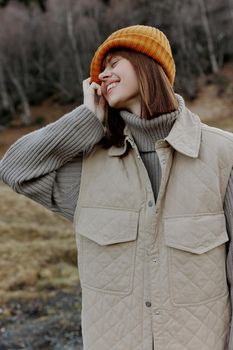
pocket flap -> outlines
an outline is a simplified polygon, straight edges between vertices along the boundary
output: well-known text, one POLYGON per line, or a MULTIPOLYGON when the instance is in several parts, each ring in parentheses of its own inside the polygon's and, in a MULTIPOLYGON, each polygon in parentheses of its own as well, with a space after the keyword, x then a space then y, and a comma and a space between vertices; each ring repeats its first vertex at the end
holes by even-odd
POLYGON ((164 225, 165 242, 167 246, 178 249, 193 253, 200 254, 204 253, 228 241, 229 239, 226 230, 225 215, 222 213, 219 214, 209 215, 196 216, 192 217, 186 217, 166 218, 164 225))
POLYGON ((134 211, 122 210, 114 209, 82 207, 81 209, 77 225, 77 233, 101 245, 108 245, 118 243, 126 242, 136 240, 137 234, 138 221, 139 213, 134 211))

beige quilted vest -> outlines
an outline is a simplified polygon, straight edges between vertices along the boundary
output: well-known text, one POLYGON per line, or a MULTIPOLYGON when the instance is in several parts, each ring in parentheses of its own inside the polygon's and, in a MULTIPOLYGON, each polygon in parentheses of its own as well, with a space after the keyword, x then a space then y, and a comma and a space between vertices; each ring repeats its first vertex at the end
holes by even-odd
POLYGON ((90 155, 84 158, 79 199, 75 215, 75 225, 78 249, 78 260, 82 291, 82 325, 84 350, 225 350, 227 346, 231 313, 230 308, 225 265, 226 255, 224 243, 228 241, 223 210, 223 200, 229 176, 233 163, 233 138, 231 134, 201 124, 199 118, 186 109, 183 114, 179 116, 167 138, 156 143, 156 148, 162 168, 162 177, 159 195, 155 206, 152 188, 147 172, 130 135, 126 136, 124 147, 105 150, 98 146, 90 155))

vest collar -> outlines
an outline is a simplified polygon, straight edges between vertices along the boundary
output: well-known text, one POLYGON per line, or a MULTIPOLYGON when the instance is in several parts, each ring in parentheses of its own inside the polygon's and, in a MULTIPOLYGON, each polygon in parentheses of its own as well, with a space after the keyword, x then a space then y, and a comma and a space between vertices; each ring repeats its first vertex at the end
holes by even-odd
POLYGON ((122 147, 118 147, 114 146, 114 145, 109 148, 108 151, 109 156, 121 156, 126 152, 127 148, 127 142, 129 142, 133 148, 134 143, 133 138, 130 131, 126 125, 123 132, 124 136, 125 134, 124 145, 122 147))
POLYGON ((169 134, 165 139, 175 150, 185 155, 193 158, 197 158, 199 153, 200 146, 201 140, 201 122, 199 117, 186 108, 185 108, 183 112, 177 118, 169 134))
MULTIPOLYGON (((185 107, 183 111, 178 115, 176 120, 169 134, 165 139, 176 151, 192 158, 197 158, 199 153, 200 146, 201 140, 201 123, 200 118, 185 107)), ((108 151, 109 156, 122 156, 126 152, 127 146, 127 142, 129 142, 133 148, 135 145, 131 133, 126 125, 124 132, 125 138, 123 147, 118 147, 114 146, 110 147, 108 151)))

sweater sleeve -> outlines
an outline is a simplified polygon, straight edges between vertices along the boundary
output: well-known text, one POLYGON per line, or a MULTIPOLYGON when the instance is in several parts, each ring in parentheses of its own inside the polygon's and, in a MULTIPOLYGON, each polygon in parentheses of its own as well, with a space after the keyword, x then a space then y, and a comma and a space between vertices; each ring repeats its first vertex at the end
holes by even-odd
MULTIPOLYGON (((229 237, 229 243, 227 255, 227 275, 229 286, 230 295, 231 301, 231 319, 232 321, 233 309, 233 171, 232 169, 228 184, 225 197, 224 204, 224 211, 226 219, 227 230, 229 237)), ((228 345, 227 350, 232 350, 233 348, 233 322, 231 321, 230 331, 229 336, 229 341, 228 345)))
POLYGON ((17 192, 25 195, 53 211, 61 214, 72 221, 75 208, 77 202, 81 177, 82 161, 82 154, 90 151, 93 147, 104 136, 104 129, 102 124, 90 110, 81 105, 55 122, 22 137, 12 145, 0 162, 0 175, 2 180, 17 192))

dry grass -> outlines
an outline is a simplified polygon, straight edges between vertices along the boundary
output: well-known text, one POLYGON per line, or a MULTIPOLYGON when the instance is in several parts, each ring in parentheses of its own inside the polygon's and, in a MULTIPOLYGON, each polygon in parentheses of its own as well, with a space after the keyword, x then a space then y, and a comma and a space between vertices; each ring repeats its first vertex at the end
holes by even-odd
POLYGON ((232 112, 232 116, 227 118, 220 118, 216 120, 212 121, 208 121, 208 125, 220 128, 227 131, 233 132, 233 114, 232 112))
POLYGON ((225 65, 219 73, 215 75, 204 77, 200 79, 199 84, 198 95, 196 99, 187 103, 188 107, 195 113, 199 115, 201 119, 205 122, 213 124, 220 127, 227 128, 232 130, 233 118, 233 112, 232 114, 233 106, 233 63, 228 63, 230 64, 225 65))
MULTIPOLYGON (((78 105, 75 103, 62 106, 50 99, 48 99, 41 104, 37 106, 32 106, 31 109, 32 119, 35 123, 40 117, 44 120, 44 124, 46 124, 54 121, 66 113, 70 112, 74 108, 78 105)), ((19 120, 17 114, 12 123, 12 127, 6 130, 0 131, 0 158, 2 157, 11 144, 13 144, 17 139, 23 135, 32 131, 40 127, 39 125, 34 124, 33 126, 25 127, 19 126, 19 120)))
POLYGON ((0 184, 0 275, 0 300, 5 300, 15 297, 32 297, 39 293, 44 294, 48 293, 57 289, 65 289, 78 285, 79 281, 76 263, 76 250, 75 239, 72 225, 66 220, 59 216, 48 211, 41 206, 22 196, 17 195, 5 185, 0 184))

